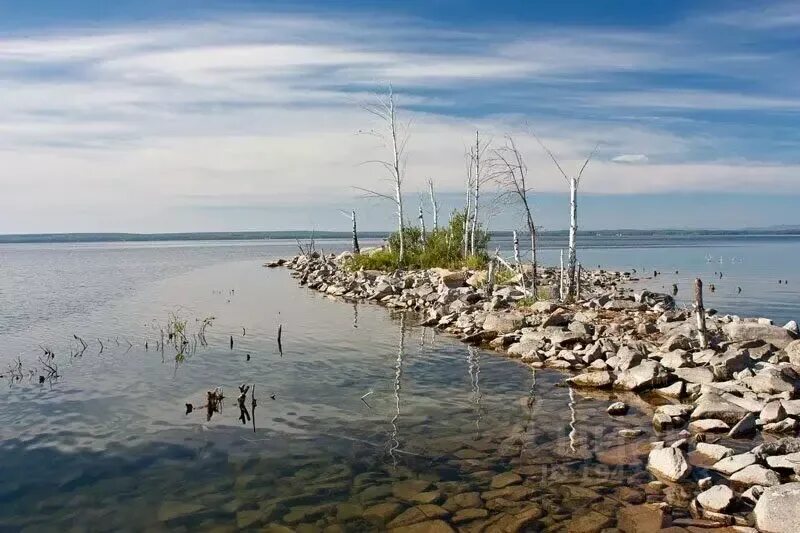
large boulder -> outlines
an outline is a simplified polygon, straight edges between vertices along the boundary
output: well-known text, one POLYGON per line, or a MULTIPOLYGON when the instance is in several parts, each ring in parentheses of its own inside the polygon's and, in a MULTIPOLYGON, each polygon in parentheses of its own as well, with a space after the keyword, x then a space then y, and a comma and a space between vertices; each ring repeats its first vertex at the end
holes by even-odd
POLYGON ((521 312, 512 311, 504 313, 491 313, 486 316, 483 325, 483 329, 491 332, 495 332, 500 335, 511 333, 522 327, 524 320, 524 316, 521 312))
POLYGON ((676 482, 681 480, 688 476, 692 469, 686 460, 683 453, 679 448, 668 447, 653 450, 649 453, 647 467, 649 471, 658 477, 672 482, 676 482))
POLYGON ((783 327, 755 322, 743 321, 732 322, 723 326, 724 333, 733 341, 738 342, 752 340, 761 340, 769 343, 779 348, 785 348, 798 337, 792 332, 783 327))
POLYGON ((736 425, 749 411, 742 407, 726 400, 720 396, 712 393, 701 396, 697 403, 696 407, 691 416, 691 420, 712 419, 719 419, 730 425, 736 425))
POLYGON ((759 530, 765 533, 795 533, 800 531, 800 482, 794 482, 765 489, 754 509, 755 522, 759 530))
POLYGON ((728 487, 724 485, 716 485, 698 495, 697 500, 704 509, 714 512, 723 512, 732 504, 735 498, 734 492, 728 487))
POLYGON ((580 374, 566 380, 570 384, 577 387, 599 388, 610 387, 614 382, 613 376, 607 371, 597 371, 580 374))
POLYGON ((435 269, 435 272, 439 275, 440 283, 449 288, 454 288, 463 287, 466 283, 471 274, 465 271, 450 271, 442 269, 435 269))
POLYGON ((794 340, 785 347, 784 349, 789 358, 789 362, 794 365, 800 366, 800 340, 794 340))
POLYGON ((772 470, 758 464, 754 464, 741 469, 730 476, 730 481, 744 485, 758 485, 764 487, 775 486, 780 484, 780 479, 777 473, 772 470))
POLYGON ((621 373, 615 382, 614 387, 625 390, 631 390, 635 391, 648 389, 659 386, 666 385, 669 377, 668 372, 657 362, 650 360, 646 360, 640 364, 621 373))
POLYGON ((756 393, 765 394, 779 394, 783 392, 795 393, 797 388, 797 381, 785 372, 775 368, 765 368, 756 375, 742 378, 741 382, 756 393))

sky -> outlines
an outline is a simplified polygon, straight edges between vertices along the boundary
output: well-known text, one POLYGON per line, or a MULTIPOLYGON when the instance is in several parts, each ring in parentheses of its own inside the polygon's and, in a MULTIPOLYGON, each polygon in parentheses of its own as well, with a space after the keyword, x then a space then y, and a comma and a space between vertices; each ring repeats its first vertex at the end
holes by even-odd
MULTIPOLYGON (((597 144, 599 148, 580 181, 579 221, 582 229, 639 228, 738 228, 800 223, 800 3, 715 1, 495 1, 439 0, 306 2, 135 0, 0 1, 0 233, 217 231, 314 229, 347 230, 351 222, 339 212, 357 209, 362 229, 385 230, 394 226, 393 204, 360 195, 359 187, 391 192, 380 167, 366 162, 389 156, 373 136, 360 134, 383 126, 362 107, 391 84, 409 134, 404 189, 407 219, 415 219, 421 204, 430 219, 426 180, 433 179, 444 217, 463 203, 466 174, 463 154, 477 131, 497 149, 511 136, 522 151, 529 173, 536 224, 548 231, 568 226, 568 185, 530 133, 535 132, 572 174, 597 144)), ((524 227, 518 208, 498 200, 492 184, 487 184, 482 221, 494 230, 524 227)))

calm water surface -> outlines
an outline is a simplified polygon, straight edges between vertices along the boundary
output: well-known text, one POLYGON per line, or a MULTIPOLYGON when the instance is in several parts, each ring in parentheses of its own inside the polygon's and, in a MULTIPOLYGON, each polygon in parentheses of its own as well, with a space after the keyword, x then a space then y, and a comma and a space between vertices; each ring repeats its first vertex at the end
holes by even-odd
MULTIPOLYGON (((612 395, 586 395, 560 387, 561 373, 532 370, 487 352, 470 349, 454 340, 414 326, 414 317, 395 315, 380 307, 336 301, 296 286, 287 271, 261 268, 266 259, 293 254, 296 246, 279 242, 214 243, 208 242, 68 245, 0 245, 0 371, 3 390, 0 429, 0 531, 84 530, 99 531, 260 529, 269 524, 282 524, 296 530, 319 531, 335 525, 351 532, 381 529, 373 519, 362 517, 363 510, 384 502, 406 502, 397 482, 416 478, 425 491, 441 491, 436 501, 461 492, 487 492, 492 476, 511 470, 521 473, 530 492, 524 500, 540 506, 546 514, 534 529, 554 528, 595 508, 613 515, 621 485, 638 485, 650 479, 642 470, 642 446, 654 438, 649 423, 653 407, 634 397, 623 398, 634 406, 632 415, 613 420, 604 413, 612 395), (204 318, 215 317, 206 334, 207 344, 176 358, 175 348, 155 349, 170 316, 184 320, 191 339, 204 318), (207 391, 221 386, 225 396, 221 411, 208 419, 204 405, 207 391), (60 378, 41 383, 43 349, 52 350, 60 378), (256 410, 248 392, 244 425, 237 402, 238 386, 255 384, 256 410), (642 426, 651 432, 634 441, 618 437, 619 429, 642 426), (277 347, 277 327, 282 326, 282 356, 277 347), (83 350, 75 334, 89 345, 83 350)), ((583 264, 664 272, 652 285, 678 283, 682 294, 694 276, 720 270, 724 273, 708 303, 722 310, 786 320, 800 316, 794 271, 798 256, 797 239, 736 242, 596 243, 582 252, 583 264)), ((543 260, 555 263, 560 243, 550 243, 543 260)), ((327 241, 326 250, 344 249, 348 243, 327 241)))

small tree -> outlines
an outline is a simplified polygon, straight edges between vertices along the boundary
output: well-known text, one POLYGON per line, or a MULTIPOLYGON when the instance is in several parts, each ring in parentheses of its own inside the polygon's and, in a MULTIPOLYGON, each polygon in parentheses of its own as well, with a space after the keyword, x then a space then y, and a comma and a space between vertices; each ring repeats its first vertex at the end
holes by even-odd
POLYGON ((504 197, 511 201, 517 201, 522 208, 530 238, 532 270, 531 290, 535 298, 537 293, 537 261, 536 230, 529 200, 529 196, 532 191, 528 177, 528 170, 521 153, 511 136, 506 136, 506 145, 493 151, 492 174, 501 191, 501 198, 504 197))
POLYGON ((530 131, 539 144, 549 156, 569 186, 570 198, 569 202, 570 210, 569 242, 568 253, 568 288, 567 295, 568 299, 575 295, 576 284, 575 283, 575 274, 577 263, 577 232, 578 228, 577 209, 578 205, 577 200, 577 195, 582 175, 588 164, 599 148, 599 142, 590 153, 579 169, 576 175, 568 176, 554 155, 535 133, 530 131))
POLYGON ((402 186, 405 174, 406 160, 405 153, 410 123, 400 124, 397 117, 397 107, 392 85, 389 84, 386 94, 376 93, 375 102, 362 104, 362 108, 379 119, 382 124, 382 129, 363 131, 359 133, 373 136, 380 140, 383 146, 390 153, 390 159, 366 161, 383 167, 387 175, 386 179, 391 182, 394 190, 393 195, 359 187, 355 187, 369 196, 388 200, 395 204, 397 215, 399 241, 398 246, 400 263, 405 260, 404 224, 404 216, 402 186))

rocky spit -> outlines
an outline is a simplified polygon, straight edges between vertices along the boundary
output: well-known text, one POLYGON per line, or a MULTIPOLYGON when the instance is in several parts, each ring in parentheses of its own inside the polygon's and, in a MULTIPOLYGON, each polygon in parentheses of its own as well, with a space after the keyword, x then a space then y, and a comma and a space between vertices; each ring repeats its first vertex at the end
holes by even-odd
MULTIPOLYGON (((613 521, 600 511, 551 530, 626 532, 737 531, 800 532, 800 339, 797 324, 775 325, 768 319, 743 318, 707 311, 708 348, 701 348, 694 312, 677 308, 672 296, 644 291, 636 293, 625 287, 632 274, 599 270, 583 272, 581 299, 571 304, 550 300, 533 301, 513 283, 488 288, 486 271, 351 271, 344 267, 350 254, 320 255, 315 253, 269 263, 264 266, 289 268, 302 285, 334 297, 375 303, 416 313, 420 325, 444 331, 468 343, 492 349, 523 364, 565 372, 564 385, 579 390, 613 391, 657 404, 651 422, 656 433, 672 435, 672 441, 650 441, 645 452, 651 487, 691 487, 688 496, 672 502, 628 501, 613 521)), ((446 509, 429 502, 409 509, 388 525, 403 531, 515 531, 533 527, 543 514, 539 507, 520 507, 519 514, 492 514, 479 505, 446 509)), ((510 471, 507 478, 492 480, 492 490, 522 489, 522 477, 510 471)), ((540 273, 540 284, 556 295, 557 271, 547 268, 540 273)), ((608 405, 608 417, 626 417, 628 403, 617 401, 608 405)), ((638 437, 644 431, 634 428, 619 431, 622 437, 638 437)))

